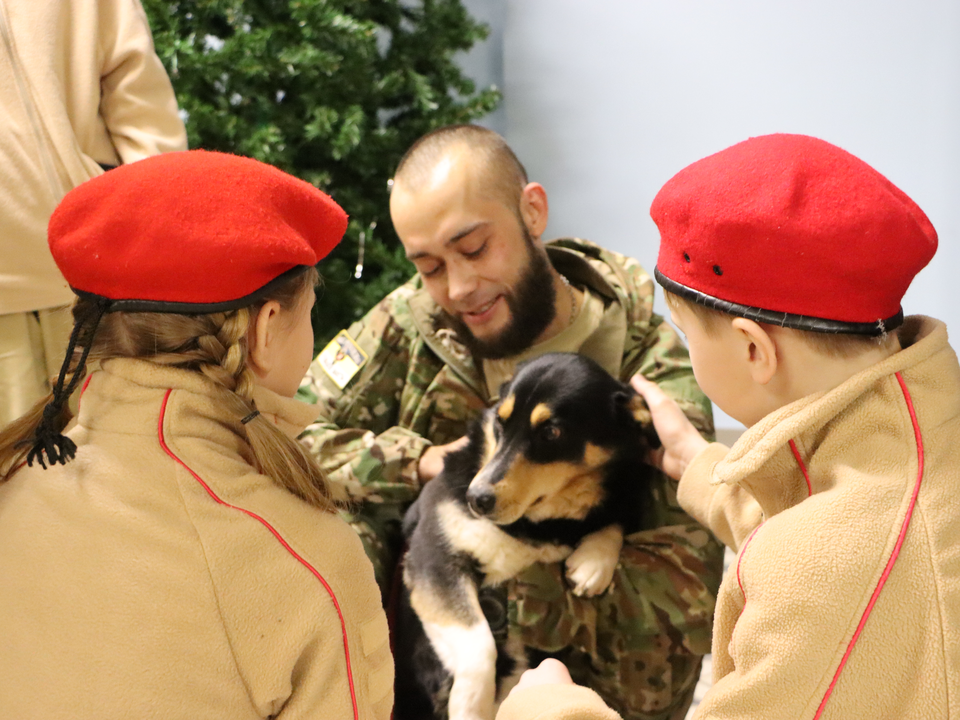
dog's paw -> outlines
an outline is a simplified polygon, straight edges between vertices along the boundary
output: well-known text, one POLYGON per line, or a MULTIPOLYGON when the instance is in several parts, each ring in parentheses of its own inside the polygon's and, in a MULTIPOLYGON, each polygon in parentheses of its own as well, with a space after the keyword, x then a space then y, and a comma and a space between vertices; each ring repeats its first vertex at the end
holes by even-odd
POLYGON ((622 530, 617 526, 612 526, 586 536, 577 548, 566 560, 566 575, 573 587, 575 595, 591 597, 602 593, 610 586, 618 562, 623 540, 622 530))
POLYGON ((609 562, 608 558, 588 557, 589 553, 582 553, 578 550, 567 559, 567 577, 573 587, 574 595, 591 597, 600 594, 606 590, 612 580, 617 561, 609 562))

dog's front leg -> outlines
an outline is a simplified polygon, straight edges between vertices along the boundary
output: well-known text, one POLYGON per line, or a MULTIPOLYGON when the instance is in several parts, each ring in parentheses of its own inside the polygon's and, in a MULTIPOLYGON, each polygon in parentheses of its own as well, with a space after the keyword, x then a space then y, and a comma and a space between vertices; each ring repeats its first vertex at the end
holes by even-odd
POLYGON ((438 606, 436 596, 431 597, 419 589, 411 592, 411 603, 420 618, 426 634, 442 663, 453 678, 448 702, 448 720, 492 720, 494 715, 496 652, 495 640, 479 604, 476 588, 470 580, 463 578, 455 601, 452 605, 438 606))
POLYGON ((566 572, 568 580, 572 583, 574 594, 582 596, 595 596, 606 590, 612 580, 619 558, 623 543, 623 531, 620 525, 611 525, 582 538, 576 550, 566 559, 566 572))

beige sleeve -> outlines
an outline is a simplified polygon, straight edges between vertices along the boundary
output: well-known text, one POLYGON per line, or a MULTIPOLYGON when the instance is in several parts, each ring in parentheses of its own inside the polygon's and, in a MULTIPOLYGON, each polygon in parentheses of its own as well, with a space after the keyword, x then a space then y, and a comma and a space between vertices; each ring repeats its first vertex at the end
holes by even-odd
POLYGON ((155 51, 151 33, 145 13, 139 0, 113 0, 103 4, 101 46, 102 59, 100 111, 117 152, 124 164, 160 153, 187 149, 187 140, 184 125, 178 113, 177 101, 169 78, 155 51))
POLYGON ((736 551, 740 545, 762 521, 761 507, 752 496, 740 487, 723 484, 717 485, 710 483, 714 467, 729 453, 729 448, 719 443, 711 443, 698 454, 687 468, 680 480, 677 495, 680 506, 699 522, 707 527, 726 545, 736 551))
POLYGON ((620 715, 606 705, 597 693, 587 688, 573 684, 566 685, 548 684, 514 689, 502 703, 496 716, 496 720, 621 720, 620 715))

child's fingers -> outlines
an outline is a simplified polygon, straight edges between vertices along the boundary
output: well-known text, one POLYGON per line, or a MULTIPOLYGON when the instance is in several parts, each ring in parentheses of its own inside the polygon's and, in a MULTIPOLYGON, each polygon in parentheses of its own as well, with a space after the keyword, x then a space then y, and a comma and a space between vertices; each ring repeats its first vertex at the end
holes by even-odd
POLYGON ((665 402, 670 404, 671 400, 656 383, 650 381, 638 373, 631 378, 630 382, 632 387, 643 397, 652 412, 655 406, 662 406, 665 402))
POLYGON ((662 446, 658 448, 649 450, 646 456, 646 463, 654 467, 663 471, 663 466, 666 449, 662 446))
POLYGON ((516 687, 518 688, 546 684, 572 684, 572 679, 565 665, 561 662, 552 658, 546 658, 537 668, 528 670, 523 673, 516 687))
POLYGON ((631 385, 644 399, 653 417, 653 422, 659 433, 665 428, 661 427, 664 422, 676 423, 681 422, 680 418, 686 419, 674 400, 664 393, 659 386, 636 373, 630 380, 631 385))

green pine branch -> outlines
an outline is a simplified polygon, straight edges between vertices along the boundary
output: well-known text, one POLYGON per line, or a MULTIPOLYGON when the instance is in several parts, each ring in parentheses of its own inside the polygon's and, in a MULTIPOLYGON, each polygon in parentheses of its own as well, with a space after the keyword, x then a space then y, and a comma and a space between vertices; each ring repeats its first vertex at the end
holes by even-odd
POLYGON ((324 281, 314 319, 318 348, 360 316, 413 273, 389 221, 387 181, 404 151, 425 132, 448 123, 471 122, 495 109, 501 97, 493 87, 479 90, 454 62, 454 56, 486 38, 488 28, 472 19, 458 0, 142 0, 152 26, 157 51, 170 76, 186 121, 190 147, 237 153, 270 163, 330 193, 351 216, 346 238, 320 266, 324 281), (354 279, 361 232, 366 236, 362 279, 354 279))

